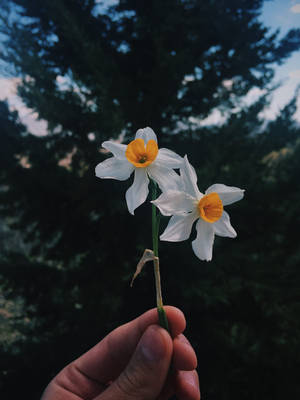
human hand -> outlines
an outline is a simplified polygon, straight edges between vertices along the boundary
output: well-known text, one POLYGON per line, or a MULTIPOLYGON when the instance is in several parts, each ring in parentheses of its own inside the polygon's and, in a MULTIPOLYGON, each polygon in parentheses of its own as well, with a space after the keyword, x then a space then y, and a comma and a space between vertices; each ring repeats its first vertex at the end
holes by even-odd
POLYGON ((157 310, 153 308, 132 321, 115 329, 89 351, 68 365, 50 382, 43 395, 41 400, 166 400, 175 394, 179 400, 200 400, 200 394, 198 376, 196 371, 197 359, 194 351, 190 344, 183 334, 186 324, 183 313, 175 307, 167 306, 165 308, 170 328, 172 339, 166 330, 158 326, 158 319, 157 310), (170 370, 171 360, 173 365, 170 370))

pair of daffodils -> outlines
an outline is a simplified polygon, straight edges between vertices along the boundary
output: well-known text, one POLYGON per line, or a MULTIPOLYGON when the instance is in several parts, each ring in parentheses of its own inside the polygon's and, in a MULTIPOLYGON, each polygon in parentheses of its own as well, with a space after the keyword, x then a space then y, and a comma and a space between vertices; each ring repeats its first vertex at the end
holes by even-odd
POLYGON ((167 226, 160 239, 165 241, 176 242, 188 239, 195 221, 197 233, 196 239, 192 243, 192 247, 195 254, 199 259, 208 261, 212 259, 213 244, 215 235, 234 238, 236 233, 230 222, 229 214, 222 208, 243 198, 244 190, 235 187, 231 187, 221 184, 215 184, 209 187, 204 194, 199 191, 197 184, 197 178, 194 168, 189 162, 187 156, 183 158, 170 150, 162 148, 158 148, 156 135, 152 129, 148 127, 137 131, 135 139, 126 145, 107 140, 101 145, 114 156, 97 165, 96 170, 96 177, 125 180, 134 172, 134 181, 131 187, 126 191, 126 200, 129 212, 134 215, 135 209, 145 202, 148 196, 149 178, 157 183, 162 193, 157 199, 152 202, 160 211, 163 215, 171 217, 167 226), (173 170, 180 169, 180 176, 173 170))

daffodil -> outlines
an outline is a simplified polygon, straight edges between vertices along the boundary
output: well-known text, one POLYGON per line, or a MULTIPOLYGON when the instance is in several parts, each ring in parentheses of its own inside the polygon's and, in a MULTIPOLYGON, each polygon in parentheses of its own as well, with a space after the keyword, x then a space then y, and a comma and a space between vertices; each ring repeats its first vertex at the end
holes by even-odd
POLYGON ((181 181, 181 189, 171 190, 162 193, 158 199, 152 201, 159 209, 162 214, 168 216, 172 215, 168 224, 160 239, 165 241, 176 242, 185 240, 189 238, 194 222, 197 221, 196 226, 197 234, 196 238, 192 243, 192 247, 194 252, 199 259, 209 261, 212 259, 212 252, 214 239, 215 235, 234 238, 237 234, 231 225, 229 216, 223 207, 242 199, 244 194, 244 190, 234 187, 230 187, 223 184, 215 184, 209 187, 204 194, 199 191, 197 184, 197 177, 194 169, 185 155, 183 167, 180 169, 181 181))
POLYGON ((111 152, 114 156, 96 165, 95 173, 97 177, 107 179, 127 180, 134 171, 134 180, 132 186, 126 191, 126 200, 129 212, 133 215, 136 208, 146 201, 149 191, 149 178, 153 179, 159 186, 162 192, 170 189, 178 184, 179 180, 179 175, 172 169, 180 168, 184 159, 172 151, 164 148, 159 149, 156 135, 151 128, 147 127, 143 129, 139 129, 136 133, 135 139, 127 145, 118 143, 111 141, 105 141, 101 146, 111 152))

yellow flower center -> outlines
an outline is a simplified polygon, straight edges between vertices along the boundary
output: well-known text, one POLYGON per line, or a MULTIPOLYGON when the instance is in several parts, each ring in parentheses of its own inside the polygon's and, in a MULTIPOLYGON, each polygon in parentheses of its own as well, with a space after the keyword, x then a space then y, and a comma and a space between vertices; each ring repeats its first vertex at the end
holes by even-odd
POLYGON ((125 154, 128 161, 136 167, 140 168, 144 168, 151 164, 156 158, 158 153, 158 148, 156 140, 148 140, 146 147, 143 139, 139 138, 130 142, 127 146, 125 154))
POLYGON ((223 211, 223 205, 222 201, 217 193, 213 192, 203 196, 200 200, 198 204, 198 210, 201 218, 207 222, 212 223, 213 223, 217 221, 221 218, 223 211))

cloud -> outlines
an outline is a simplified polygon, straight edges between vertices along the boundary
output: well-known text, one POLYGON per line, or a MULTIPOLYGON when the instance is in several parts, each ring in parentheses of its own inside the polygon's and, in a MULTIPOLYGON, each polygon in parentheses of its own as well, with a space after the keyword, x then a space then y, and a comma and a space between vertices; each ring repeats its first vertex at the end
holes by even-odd
POLYGON ((297 109, 293 117, 294 119, 300 123, 300 95, 297 100, 297 109))
POLYGON ((293 79, 300 79, 300 69, 292 71, 289 72, 289 77, 293 79))
POLYGON ((243 100, 245 105, 249 106, 259 100, 260 97, 266 93, 266 91, 265 89, 261 89, 257 87, 253 87, 253 88, 249 90, 249 91, 246 95, 243 100))
POLYGON ((234 79, 226 79, 224 80, 223 80, 222 84, 227 90, 231 90, 233 86, 234 81, 232 80, 234 79))
POLYGON ((290 11, 293 13, 300 13, 300 3, 298 3, 296 4, 290 8, 290 11))
MULTIPOLYGON (((198 121, 200 126, 208 126, 215 125, 220 126, 226 122, 227 116, 221 113, 221 111, 215 108, 212 111, 209 115, 209 116, 204 119, 200 121, 198 121)), ((196 118, 190 117, 190 121, 195 123, 197 120, 196 118)))
POLYGON ((44 120, 38 120, 38 116, 36 112, 29 108, 23 103, 21 99, 17 94, 17 87, 21 80, 20 78, 0 78, 0 101, 7 100, 9 107, 10 111, 17 111, 19 115, 21 121, 28 129, 30 133, 40 136, 47 135, 47 122, 44 120))
POLYGON ((0 100, 2 101, 12 97, 12 96, 16 96, 16 89, 17 85, 20 81, 20 79, 18 78, 0 78, 0 89, 1 87, 0 94, 0 100))

